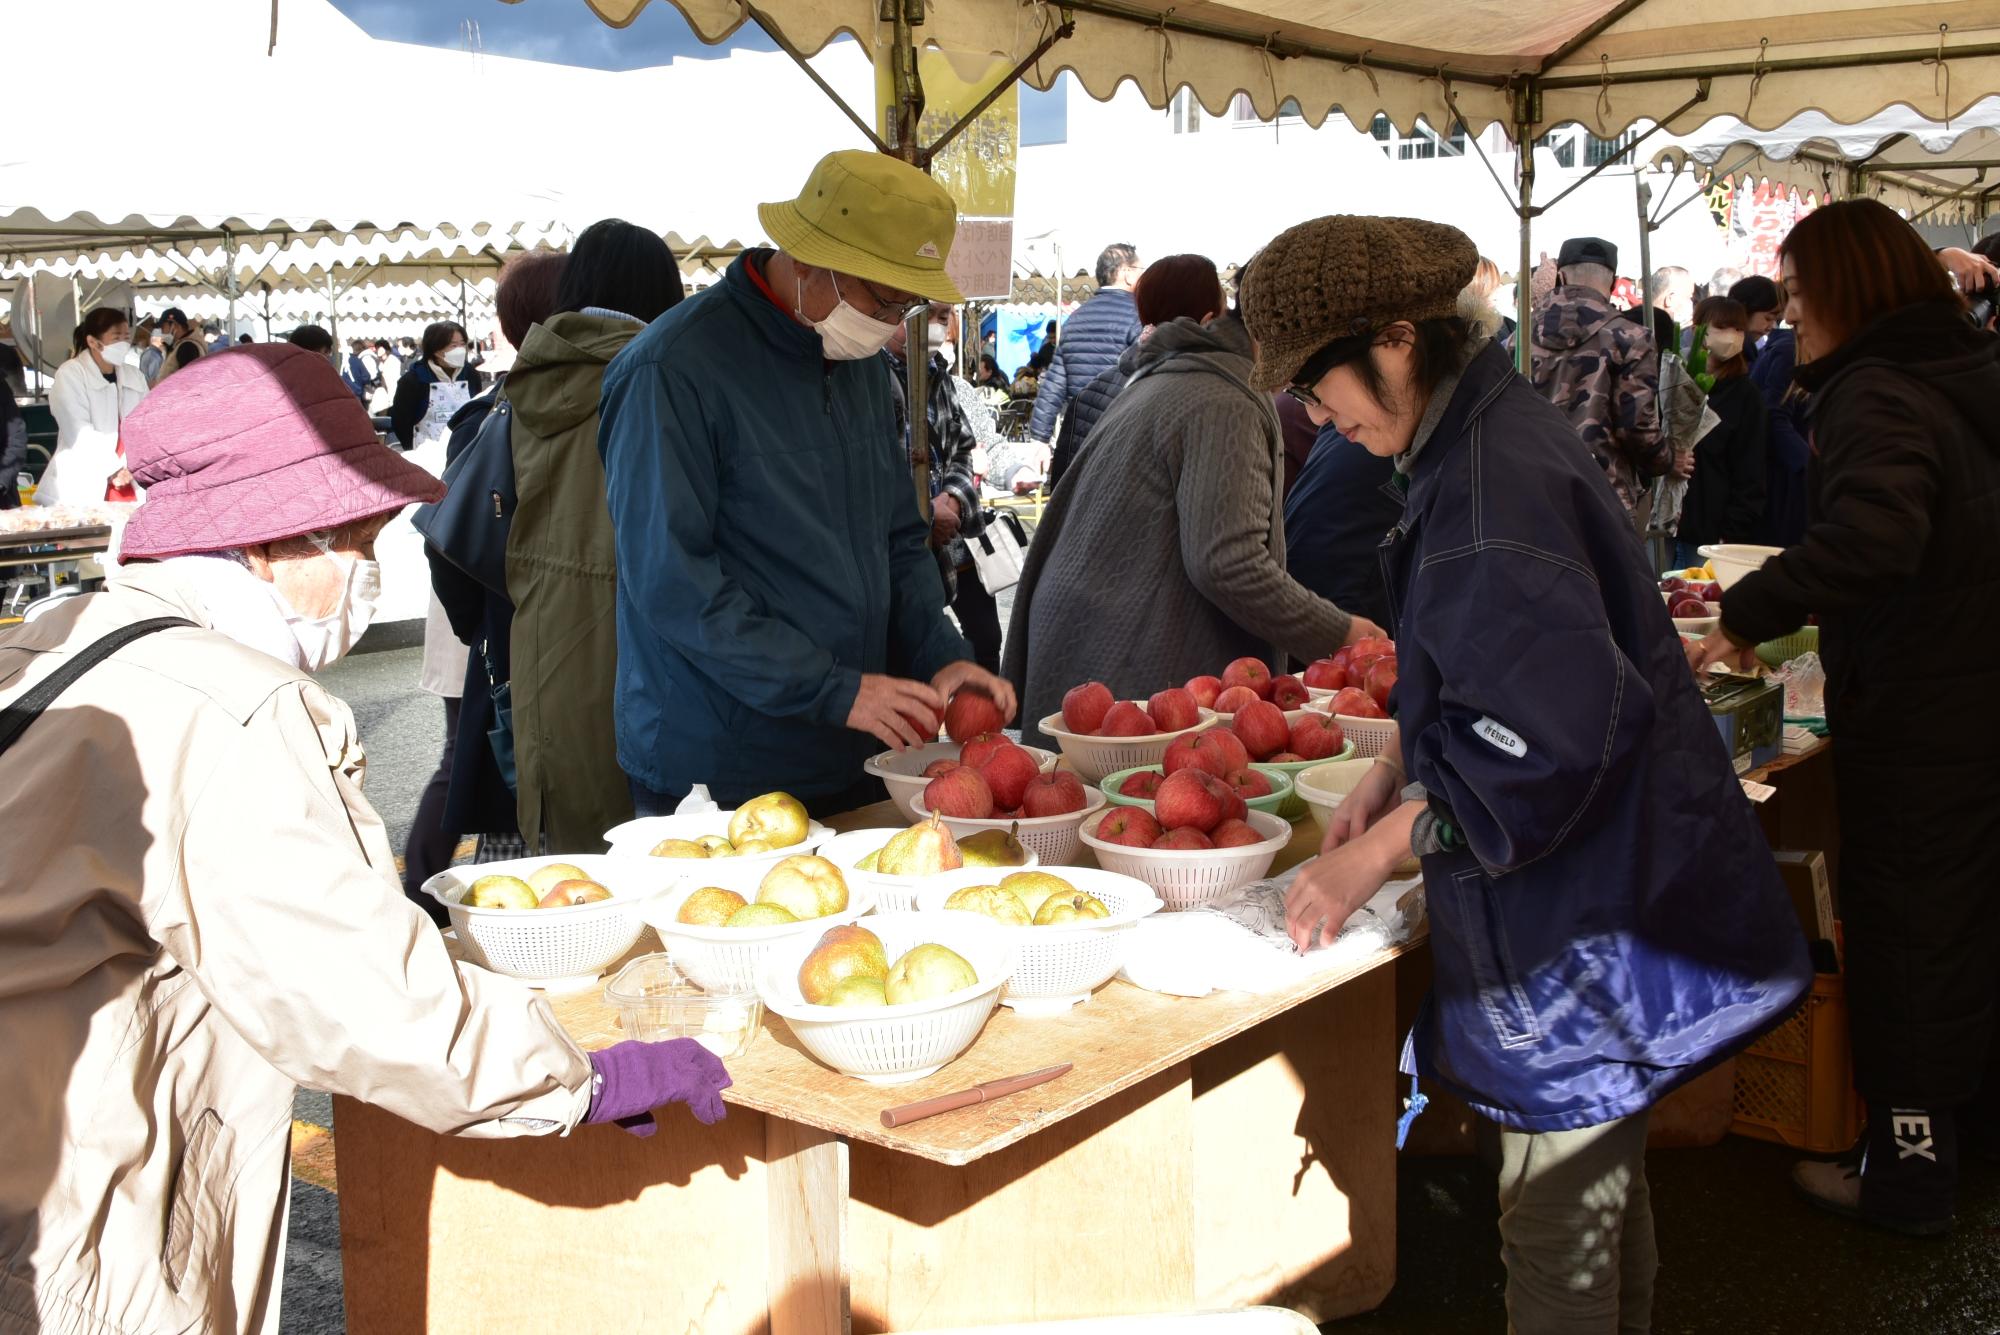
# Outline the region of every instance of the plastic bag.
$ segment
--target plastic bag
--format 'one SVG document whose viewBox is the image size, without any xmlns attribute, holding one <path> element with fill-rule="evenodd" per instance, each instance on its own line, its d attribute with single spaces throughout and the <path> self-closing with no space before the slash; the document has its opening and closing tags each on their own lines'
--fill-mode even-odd
<svg viewBox="0 0 2000 1335">
<path fill-rule="evenodd" d="M 720 810 L 719 806 L 711 797 L 705 785 L 697 784 L 692 786 L 689 792 L 676 807 L 675 815 L 708 813 Z"/>
<path fill-rule="evenodd" d="M 1808 651 L 1773 672 L 1772 677 L 1783 684 L 1785 695 L 1784 715 L 1793 718 L 1819 718 L 1825 715 L 1824 695 L 1826 682 L 1824 668 L 1816 652 Z"/>
</svg>

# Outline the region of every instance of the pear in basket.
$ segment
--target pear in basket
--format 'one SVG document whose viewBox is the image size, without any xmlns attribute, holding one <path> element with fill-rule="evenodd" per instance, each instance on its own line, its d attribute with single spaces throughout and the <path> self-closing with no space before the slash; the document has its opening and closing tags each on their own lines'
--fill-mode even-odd
<svg viewBox="0 0 2000 1335">
<path fill-rule="evenodd" d="M 738 807 L 730 819 L 727 831 L 729 841 L 742 851 L 745 839 L 761 840 L 772 849 L 788 847 L 803 842 L 809 831 L 809 818 L 803 803 L 787 793 L 773 792 L 754 798 Z"/>
<path fill-rule="evenodd" d="M 940 815 L 934 811 L 929 818 L 893 836 L 879 852 L 876 869 L 882 874 L 900 876 L 928 876 L 965 866 L 960 848 L 950 831 L 942 826 Z"/>
<path fill-rule="evenodd" d="M 549 889 L 540 899 L 538 907 L 545 908 L 569 907 L 608 900 L 612 897 L 611 891 L 600 883 L 584 878 L 573 878 L 561 881 Z"/>
<path fill-rule="evenodd" d="M 963 887 L 953 892 L 945 901 L 943 907 L 948 910 L 980 913 L 1008 926 L 1028 926 L 1032 919 L 1020 898 L 1010 890 L 993 885 Z"/>
<path fill-rule="evenodd" d="M 878 862 L 882 849 L 877 849 L 867 854 L 855 864 L 856 869 L 868 872 L 874 872 L 878 870 Z"/>
<path fill-rule="evenodd" d="M 535 870 L 525 878 L 528 885 L 540 895 L 545 895 L 564 880 L 589 880 L 588 874 L 574 864 L 559 862 L 549 864 Z"/>
<path fill-rule="evenodd" d="M 460 901 L 468 907 L 486 909 L 532 909 L 539 905 L 539 896 L 527 882 L 517 877 L 496 874 L 481 877 L 475 881 Z"/>
<path fill-rule="evenodd" d="M 1108 908 L 1097 898 L 1083 891 L 1068 895 L 1053 895 L 1044 901 L 1034 916 L 1033 924 L 1037 926 L 1058 925 L 1089 919 L 1102 919 L 1110 917 Z"/>
<path fill-rule="evenodd" d="M 963 865 L 969 867 L 1019 867 L 1026 864 L 1028 856 L 1026 847 L 1018 837 L 1018 822 L 1007 831 L 985 830 L 959 841 L 958 846 Z"/>
<path fill-rule="evenodd" d="M 962 956 L 940 944 L 928 943 L 913 947 L 892 964 L 885 986 L 885 998 L 890 1005 L 908 1004 L 946 995 L 974 985 L 978 982 L 976 971 Z"/>
<path fill-rule="evenodd" d="M 812 855 L 794 855 L 783 860 L 768 872 L 759 887 L 757 902 L 782 905 L 801 920 L 840 912 L 848 906 L 848 893 L 844 876 L 838 867 L 827 859 Z"/>
<path fill-rule="evenodd" d="M 888 1005 L 884 981 L 879 978 L 857 975 L 841 980 L 819 1004 L 834 1007 L 850 1008 L 879 1007 Z"/>
<path fill-rule="evenodd" d="M 1075 886 L 1058 876 L 1043 871 L 1026 871 L 1010 874 L 1001 880 L 1000 886 L 1014 893 L 1021 901 L 1032 918 L 1049 898 L 1056 895 L 1072 895 L 1077 893 Z"/>
<path fill-rule="evenodd" d="M 758 902 L 749 904 L 735 911 L 723 925 L 729 928 L 750 928 L 786 925 L 798 922 L 797 916 L 779 904 Z"/>
<path fill-rule="evenodd" d="M 698 842 L 676 838 L 669 838 L 659 842 L 651 850 L 651 857 L 705 859 L 710 856 L 709 850 Z"/>
<path fill-rule="evenodd" d="M 709 857 L 714 858 L 736 856 L 736 849 L 727 838 L 721 835 L 710 834 L 697 837 L 695 842 L 705 849 Z"/>
<path fill-rule="evenodd" d="M 718 926 L 727 925 L 735 913 L 746 906 L 746 900 L 739 894 L 731 890 L 710 886 L 697 889 L 687 897 L 676 914 L 676 922 L 687 925 Z"/>
<path fill-rule="evenodd" d="M 829 929 L 802 963 L 797 976 L 801 996 L 809 1004 L 822 1005 L 840 983 L 852 977 L 864 977 L 885 981 L 889 972 L 889 963 L 883 944 L 873 932 L 859 926 L 847 925 Z"/>
</svg>

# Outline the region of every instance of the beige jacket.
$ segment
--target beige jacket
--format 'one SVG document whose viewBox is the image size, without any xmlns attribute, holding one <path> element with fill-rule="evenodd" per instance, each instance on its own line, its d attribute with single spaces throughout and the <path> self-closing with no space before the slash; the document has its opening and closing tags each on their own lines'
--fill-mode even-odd
<svg viewBox="0 0 2000 1335">
<path fill-rule="evenodd" d="M 436 930 L 401 895 L 381 821 L 360 792 L 364 761 L 349 711 L 302 674 L 209 629 L 174 628 L 143 638 L 82 677 L 0 759 L 0 1283 L 0 1332 L 276 1331 L 286 1209 L 290 1113 L 295 1083 L 358 1097 L 435 1131 L 492 1137 L 567 1131 L 588 1109 L 592 1068 L 536 994 L 502 977 L 452 963 Z M 170 614 L 213 625 L 187 585 L 164 566 L 138 566 L 114 588 L 0 636 L 0 707 L 9 703 L 81 647 L 123 623 Z"/>
</svg>

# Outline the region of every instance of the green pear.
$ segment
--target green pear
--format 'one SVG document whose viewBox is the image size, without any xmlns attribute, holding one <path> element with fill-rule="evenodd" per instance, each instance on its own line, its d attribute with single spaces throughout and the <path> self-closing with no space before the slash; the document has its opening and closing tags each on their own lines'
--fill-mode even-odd
<svg viewBox="0 0 2000 1335">
<path fill-rule="evenodd" d="M 1018 836 L 1018 822 L 1007 831 L 986 830 L 959 841 L 958 846 L 964 865 L 968 867 L 1021 867 L 1028 861 L 1028 851 Z"/>
<path fill-rule="evenodd" d="M 881 874 L 910 877 L 930 876 L 964 866 L 958 846 L 949 830 L 942 826 L 939 814 L 934 812 L 930 817 L 893 836 L 878 854 L 877 868 Z"/>
</svg>

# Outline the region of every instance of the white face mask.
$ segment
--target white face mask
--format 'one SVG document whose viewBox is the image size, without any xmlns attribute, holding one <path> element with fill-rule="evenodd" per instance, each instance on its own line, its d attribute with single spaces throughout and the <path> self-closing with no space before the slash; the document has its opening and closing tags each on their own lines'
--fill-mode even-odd
<svg viewBox="0 0 2000 1335">
<path fill-rule="evenodd" d="M 1704 343 L 1710 354 L 1710 360 L 1726 362 L 1736 357 L 1743 350 L 1745 334 L 1741 331 L 1710 328 Z"/>
<path fill-rule="evenodd" d="M 444 350 L 440 356 L 441 363 L 454 370 L 463 368 L 467 360 L 467 348 L 463 346 L 455 346 Z"/>
<path fill-rule="evenodd" d="M 326 668 L 349 652 L 372 622 L 381 590 L 380 566 L 376 561 L 335 556 L 329 543 L 318 535 L 308 535 L 308 540 L 329 558 L 346 566 L 346 577 L 341 598 L 331 613 L 315 618 L 306 617 L 295 610 L 274 583 L 271 590 L 298 645 L 297 667 L 313 674 Z"/>
<path fill-rule="evenodd" d="M 862 360 L 880 353 L 895 334 L 897 326 L 876 321 L 845 301 L 840 292 L 838 275 L 832 275 L 837 301 L 834 310 L 823 320 L 809 323 L 822 339 L 824 355 L 831 360 Z M 802 277 L 795 287 L 795 309 L 802 315 Z"/>
<path fill-rule="evenodd" d="M 115 368 L 125 363 L 132 350 L 132 346 L 129 341 L 120 341 L 101 345 L 100 356 L 105 363 Z"/>
</svg>

